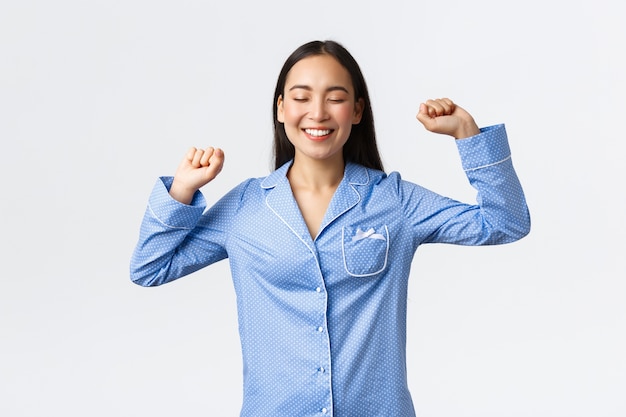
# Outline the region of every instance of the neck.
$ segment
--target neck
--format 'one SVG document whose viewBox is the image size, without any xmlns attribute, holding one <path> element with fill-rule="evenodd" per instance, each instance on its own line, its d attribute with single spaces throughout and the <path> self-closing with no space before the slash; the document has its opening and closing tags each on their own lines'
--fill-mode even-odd
<svg viewBox="0 0 626 417">
<path fill-rule="evenodd" d="M 339 154 L 337 158 L 332 158 L 324 160 L 318 160 L 301 158 L 295 157 L 292 165 L 289 170 L 287 176 L 291 184 L 313 189 L 336 188 L 343 178 L 345 165 L 342 154 Z"/>
</svg>

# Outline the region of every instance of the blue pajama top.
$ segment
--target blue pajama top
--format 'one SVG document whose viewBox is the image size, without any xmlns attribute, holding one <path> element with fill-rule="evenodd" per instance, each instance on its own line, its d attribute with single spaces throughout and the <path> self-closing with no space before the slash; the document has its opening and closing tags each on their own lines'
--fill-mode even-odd
<svg viewBox="0 0 626 417">
<path fill-rule="evenodd" d="M 411 417 L 415 414 L 406 379 L 406 304 L 411 262 L 418 246 L 425 243 L 445 243 L 465 245 L 492 245 L 516 241 L 529 233 L 530 219 L 523 192 L 513 167 L 504 124 L 485 128 L 476 136 L 455 141 L 468 179 L 478 193 L 477 204 L 467 204 L 447 198 L 401 178 L 397 172 L 388 174 L 347 162 L 344 175 L 330 203 L 316 238 L 312 239 L 295 200 L 286 176 L 290 162 L 263 178 L 247 179 L 207 210 L 203 195 L 198 191 L 189 206 L 172 199 L 168 192 L 173 178 L 159 178 L 150 197 L 131 262 L 131 279 L 142 286 L 162 285 L 228 257 L 236 293 L 244 375 L 242 417 Z"/>
</svg>

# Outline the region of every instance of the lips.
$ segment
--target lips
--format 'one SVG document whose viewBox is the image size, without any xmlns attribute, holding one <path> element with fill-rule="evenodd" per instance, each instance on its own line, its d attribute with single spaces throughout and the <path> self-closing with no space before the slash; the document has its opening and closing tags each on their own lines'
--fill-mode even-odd
<svg viewBox="0 0 626 417">
<path fill-rule="evenodd" d="M 306 133 L 312 136 L 320 137 L 321 136 L 325 136 L 331 133 L 333 131 L 330 129 L 304 129 Z"/>
<path fill-rule="evenodd" d="M 333 132 L 333 130 L 331 129 L 321 129 L 311 128 L 302 129 L 304 130 L 304 131 L 311 139 L 316 140 L 324 139 L 325 138 Z"/>
</svg>

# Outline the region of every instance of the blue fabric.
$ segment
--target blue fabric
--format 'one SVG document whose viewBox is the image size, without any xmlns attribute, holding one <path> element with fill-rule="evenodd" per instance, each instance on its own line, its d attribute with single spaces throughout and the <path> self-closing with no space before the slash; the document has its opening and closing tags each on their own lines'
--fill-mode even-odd
<svg viewBox="0 0 626 417">
<path fill-rule="evenodd" d="M 244 398 L 241 417 L 324 416 L 409 417 L 415 414 L 406 379 L 406 300 L 411 261 L 418 246 L 425 243 L 446 243 L 466 245 L 504 244 L 526 236 L 531 226 L 523 192 L 513 168 L 504 125 L 482 129 L 480 135 L 456 141 L 469 181 L 478 191 L 478 205 L 468 205 L 439 195 L 413 183 L 402 180 L 398 173 L 387 174 L 348 162 L 344 176 L 330 204 L 316 239 L 312 240 L 286 178 L 290 162 L 264 178 L 250 179 L 238 185 L 205 213 L 205 200 L 199 192 L 189 206 L 175 201 L 167 194 L 172 178 L 157 180 L 142 224 L 139 241 L 131 261 L 131 279 L 143 286 L 161 285 L 228 257 L 236 293 L 244 369 Z"/>
</svg>

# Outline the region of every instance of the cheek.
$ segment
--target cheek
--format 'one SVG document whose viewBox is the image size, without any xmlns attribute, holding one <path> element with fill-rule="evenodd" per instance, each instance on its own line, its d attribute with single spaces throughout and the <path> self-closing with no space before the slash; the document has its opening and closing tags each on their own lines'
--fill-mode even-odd
<svg viewBox="0 0 626 417">
<path fill-rule="evenodd" d="M 337 108 L 335 113 L 335 117 L 338 122 L 342 124 L 352 124 L 352 120 L 354 116 L 354 110 L 352 106 L 343 106 L 339 108 Z"/>
<path fill-rule="evenodd" d="M 283 111 L 283 115 L 285 123 L 292 123 L 296 122 L 302 117 L 302 113 L 304 113 L 296 106 L 285 106 Z"/>
<path fill-rule="evenodd" d="M 296 118 L 293 112 L 288 110 L 285 110 L 284 114 L 285 124 L 293 124 L 296 119 Z"/>
</svg>

